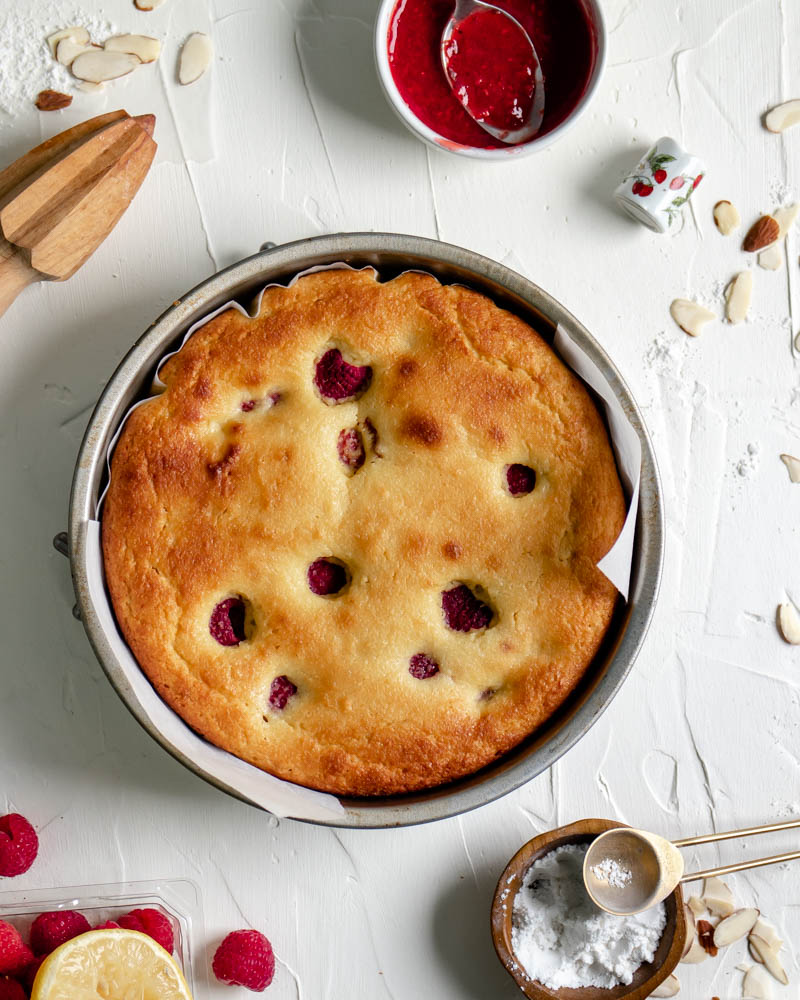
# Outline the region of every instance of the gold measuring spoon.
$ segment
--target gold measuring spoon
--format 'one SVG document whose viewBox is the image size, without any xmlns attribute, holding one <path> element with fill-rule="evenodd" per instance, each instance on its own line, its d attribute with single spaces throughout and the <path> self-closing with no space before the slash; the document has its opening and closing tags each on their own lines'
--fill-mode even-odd
<svg viewBox="0 0 800 1000">
<path fill-rule="evenodd" d="M 799 828 L 800 819 L 780 823 L 672 841 L 650 832 L 627 828 L 616 828 L 603 833 L 592 842 L 586 854 L 583 870 L 584 881 L 590 897 L 603 910 L 617 915 L 635 914 L 656 905 L 670 895 L 678 885 L 687 882 L 792 860 L 800 859 L 800 850 L 773 856 L 685 874 L 684 860 L 678 848 Z"/>
</svg>

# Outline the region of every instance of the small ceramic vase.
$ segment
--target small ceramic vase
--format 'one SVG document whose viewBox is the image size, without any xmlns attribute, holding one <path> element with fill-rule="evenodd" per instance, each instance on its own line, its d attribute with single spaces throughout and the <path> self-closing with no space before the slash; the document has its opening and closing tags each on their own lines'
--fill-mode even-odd
<svg viewBox="0 0 800 1000">
<path fill-rule="evenodd" d="M 615 197 L 620 206 L 633 217 L 655 232 L 666 233 L 675 224 L 704 176 L 705 167 L 697 157 L 683 150 L 679 144 L 669 137 L 661 137 L 616 190 Z"/>
</svg>

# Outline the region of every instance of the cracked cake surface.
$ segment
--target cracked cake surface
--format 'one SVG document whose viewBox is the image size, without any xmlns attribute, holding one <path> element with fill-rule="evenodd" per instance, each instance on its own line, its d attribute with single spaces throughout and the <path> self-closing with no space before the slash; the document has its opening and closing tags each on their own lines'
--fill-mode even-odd
<svg viewBox="0 0 800 1000">
<path fill-rule="evenodd" d="M 557 711 L 588 670 L 612 618 L 617 591 L 595 566 L 615 542 L 624 521 L 625 503 L 605 425 L 587 390 L 529 325 L 476 292 L 413 272 L 383 283 L 372 272 L 335 270 L 304 276 L 290 288 L 268 288 L 255 320 L 229 309 L 198 330 L 160 371 L 167 390 L 132 412 L 117 443 L 101 525 L 107 585 L 122 634 L 158 693 L 191 727 L 212 743 L 269 772 L 308 787 L 349 795 L 386 795 L 436 786 L 478 770 L 518 744 Z"/>
</svg>

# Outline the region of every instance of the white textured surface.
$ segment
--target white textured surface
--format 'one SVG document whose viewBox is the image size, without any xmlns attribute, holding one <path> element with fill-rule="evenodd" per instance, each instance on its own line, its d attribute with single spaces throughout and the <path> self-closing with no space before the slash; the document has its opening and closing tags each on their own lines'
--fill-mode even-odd
<svg viewBox="0 0 800 1000">
<path fill-rule="evenodd" d="M 217 57 L 210 88 L 217 157 L 184 164 L 166 115 L 158 124 L 166 148 L 130 211 L 104 246 L 71 283 L 30 289 L 0 322 L 1 577 L 0 807 L 22 810 L 43 830 L 41 860 L 14 887 L 188 875 L 203 885 L 209 941 L 249 923 L 268 932 L 282 961 L 271 994 L 278 1000 L 512 999 L 518 993 L 493 956 L 486 922 L 494 881 L 510 856 L 533 833 L 585 815 L 609 815 L 672 835 L 750 824 L 800 812 L 800 659 L 776 634 L 774 609 L 787 593 L 800 602 L 798 543 L 800 495 L 777 456 L 800 451 L 800 394 L 791 338 L 800 323 L 797 228 L 790 238 L 787 266 L 774 274 L 758 270 L 751 318 L 733 329 L 716 323 L 694 342 L 673 326 L 667 311 L 674 296 L 696 296 L 721 313 L 723 286 L 743 264 L 735 240 L 719 237 L 710 216 L 715 200 L 729 197 L 748 220 L 782 200 L 800 197 L 800 129 L 780 137 L 765 133 L 758 118 L 774 103 L 800 95 L 800 64 L 790 39 L 800 38 L 800 8 L 794 0 L 605 0 L 612 44 L 607 74 L 586 120 L 548 153 L 509 166 L 479 165 L 427 151 L 396 123 L 377 89 L 370 53 L 374 0 L 213 0 L 210 10 Z M 87 413 L 119 358 L 160 310 L 202 277 L 271 241 L 355 228 L 407 231 L 460 243 L 518 268 L 560 299 L 584 321 L 619 364 L 645 412 L 661 466 L 668 520 L 666 575 L 654 625 L 633 675 L 602 721 L 560 764 L 521 791 L 472 815 L 416 830 L 343 834 L 271 819 L 212 790 L 167 757 L 138 729 L 106 682 L 71 611 L 68 567 L 49 542 L 65 524 L 70 475 Z M 616 182 L 651 140 L 669 132 L 706 160 L 710 171 L 680 235 L 657 238 L 619 214 L 610 200 Z M 742 901 L 755 904 L 800 946 L 800 865 L 731 879 Z M 106 0 L 102 13 L 125 31 L 173 16 L 183 31 L 202 29 L 209 12 L 201 0 L 172 0 L 154 15 L 137 14 L 126 0 Z M 720 960 L 678 972 L 689 996 L 737 997 L 743 949 L 735 946 Z M 699 850 L 689 865 L 790 849 L 797 836 Z M 100 106 L 148 112 L 149 78 L 137 75 L 110 87 Z M 35 114 L 0 132 L 2 160 L 11 160 L 40 136 Z M 93 111 L 86 94 L 67 113 L 41 119 L 48 134 Z M 161 71 L 169 75 L 179 38 L 169 38 Z M 796 985 L 800 972 L 793 953 L 785 961 Z M 795 984 L 775 996 L 798 997 Z"/>
</svg>

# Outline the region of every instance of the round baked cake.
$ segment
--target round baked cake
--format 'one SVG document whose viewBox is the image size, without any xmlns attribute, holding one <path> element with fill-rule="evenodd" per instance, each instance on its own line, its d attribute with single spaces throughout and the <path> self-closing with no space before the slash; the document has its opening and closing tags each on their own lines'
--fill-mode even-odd
<svg viewBox="0 0 800 1000">
<path fill-rule="evenodd" d="M 117 444 L 103 517 L 104 568 L 118 623 L 136 659 L 161 696 L 199 735 L 273 775 L 313 788 L 349 795 L 385 795 L 433 787 L 474 772 L 514 747 L 557 710 L 586 672 L 610 624 L 618 595 L 596 565 L 612 546 L 624 523 L 625 503 L 605 425 L 584 386 L 529 325 L 474 291 L 413 272 L 383 283 L 372 271 L 329 270 L 265 291 L 255 320 L 229 309 L 199 329 L 160 371 L 167 390 L 133 411 Z"/>
</svg>

